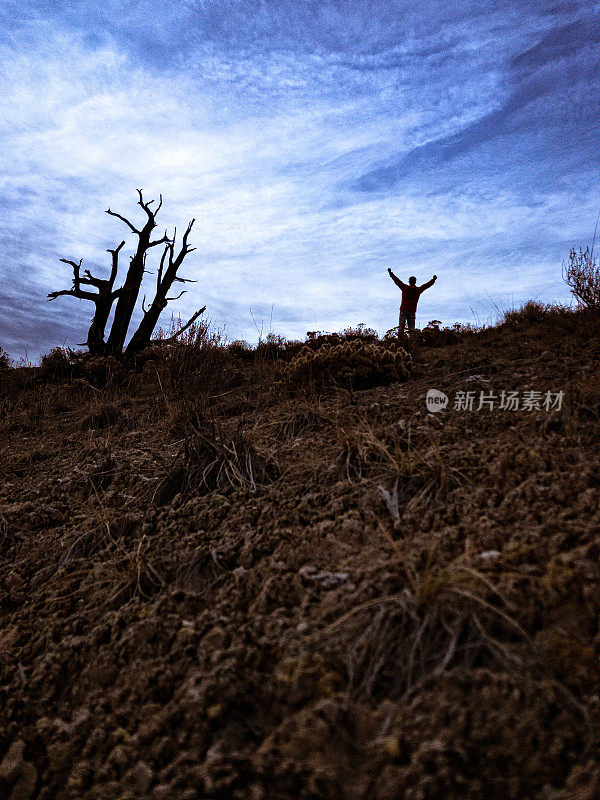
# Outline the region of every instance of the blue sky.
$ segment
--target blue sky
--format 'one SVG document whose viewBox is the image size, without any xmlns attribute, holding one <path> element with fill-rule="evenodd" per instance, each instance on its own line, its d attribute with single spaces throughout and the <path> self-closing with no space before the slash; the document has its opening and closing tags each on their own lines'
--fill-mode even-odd
<svg viewBox="0 0 600 800">
<path fill-rule="evenodd" d="M 600 2 L 341 0 L 164 0 L 160 2 L 4 1 L 0 3 L 1 248 L 0 345 L 14 357 L 36 358 L 53 347 L 84 341 L 93 305 L 67 297 L 47 303 L 46 292 L 70 286 L 69 269 L 59 258 L 79 259 L 99 273 L 109 269 L 108 253 L 128 232 L 105 208 L 139 219 L 135 188 L 165 199 L 158 228 L 182 226 L 195 216 L 191 253 L 182 274 L 198 280 L 172 308 L 184 317 L 206 303 L 211 320 L 231 338 L 257 339 L 257 328 L 303 339 L 307 330 L 337 330 L 363 322 L 382 333 L 396 324 L 399 293 L 386 274 L 388 265 L 403 278 L 415 273 L 421 283 L 437 272 L 438 282 L 421 300 L 416 324 L 430 320 L 479 322 L 528 299 L 570 301 L 560 270 L 571 246 L 589 243 L 600 206 Z"/>
</svg>

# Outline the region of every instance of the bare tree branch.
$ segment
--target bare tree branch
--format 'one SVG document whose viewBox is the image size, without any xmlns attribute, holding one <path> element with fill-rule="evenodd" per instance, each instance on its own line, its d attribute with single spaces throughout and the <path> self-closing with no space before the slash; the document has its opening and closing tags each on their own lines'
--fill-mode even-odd
<svg viewBox="0 0 600 800">
<path fill-rule="evenodd" d="M 188 238 L 195 221 L 193 218 L 188 225 L 183 237 L 181 249 L 175 258 L 173 258 L 175 237 L 173 239 L 173 247 L 171 250 L 169 261 L 169 268 L 167 272 L 167 276 L 169 280 L 169 286 L 173 283 L 177 276 L 177 271 L 181 266 L 186 255 L 196 249 L 188 246 Z"/>
<path fill-rule="evenodd" d="M 71 289 L 69 290 L 63 290 L 51 292 L 47 295 L 50 301 L 55 299 L 60 296 L 73 296 L 79 299 L 93 300 L 98 296 L 93 293 L 80 290 Z"/>
<path fill-rule="evenodd" d="M 153 222 L 156 215 L 162 206 L 163 199 L 162 198 L 162 193 L 159 197 L 159 203 L 156 209 L 153 211 L 150 207 L 156 200 L 151 200 L 144 203 L 143 198 L 142 190 L 139 189 L 137 190 L 139 198 L 138 204 L 142 207 L 148 216 Z"/>
<path fill-rule="evenodd" d="M 90 353 L 99 354 L 103 353 L 105 348 L 104 333 L 113 302 L 120 294 L 120 290 L 113 293 L 112 288 L 116 275 L 118 252 L 126 242 L 122 242 L 113 252 L 113 270 L 109 279 L 105 280 L 95 277 L 87 268 L 81 278 L 81 271 L 82 259 L 78 262 L 68 259 L 59 259 L 63 263 L 69 264 L 73 269 L 73 289 L 57 291 L 48 294 L 49 302 L 61 296 L 71 296 L 93 302 L 95 306 L 95 313 L 88 331 L 87 345 Z M 95 287 L 98 292 L 89 292 L 81 289 L 81 284 Z"/>
<path fill-rule="evenodd" d="M 170 242 L 170 240 L 167 235 L 167 234 L 166 230 L 164 236 L 157 240 L 150 241 L 148 245 L 149 248 L 156 246 L 161 244 Z"/>
<path fill-rule="evenodd" d="M 191 326 L 202 313 L 206 310 L 206 306 L 204 306 L 196 312 L 192 316 L 185 325 L 181 328 L 173 335 L 165 339 L 161 340 L 162 343 L 167 343 L 172 341 L 182 334 L 186 330 Z"/>
<path fill-rule="evenodd" d="M 111 211 L 109 207 L 106 212 L 106 213 L 119 219 L 125 223 L 132 231 L 138 235 L 140 235 L 140 231 L 126 218 L 116 212 Z"/>
<path fill-rule="evenodd" d="M 165 299 L 167 302 L 172 301 L 179 299 L 182 295 L 186 293 L 186 290 L 182 290 L 177 296 L 173 297 L 166 297 Z"/>
<path fill-rule="evenodd" d="M 73 278 L 73 286 L 75 291 L 78 292 L 80 291 L 80 271 L 82 263 L 82 258 L 78 263 L 68 259 L 60 259 L 61 262 L 68 264 L 72 266 L 74 275 Z"/>
<path fill-rule="evenodd" d="M 109 281 L 97 278 L 91 274 L 89 270 L 86 269 L 84 272 L 85 277 L 80 279 L 80 283 L 92 285 L 99 289 L 107 288 Z"/>
<path fill-rule="evenodd" d="M 191 252 L 197 248 L 190 248 L 187 243 L 188 237 L 190 233 L 195 222 L 195 218 L 192 218 L 188 225 L 187 229 L 183 237 L 183 241 L 182 242 L 183 248 L 187 253 Z"/>
<path fill-rule="evenodd" d="M 108 248 L 107 251 L 108 252 L 114 255 L 114 254 L 118 254 L 119 252 L 125 244 L 125 240 L 122 240 L 119 245 L 115 248 Z"/>
<path fill-rule="evenodd" d="M 164 266 L 164 262 L 168 251 L 172 251 L 172 243 L 169 243 L 165 248 L 161 257 L 160 263 L 157 275 L 157 280 L 156 284 L 157 288 L 157 292 L 159 291 L 162 279 Z"/>
<path fill-rule="evenodd" d="M 125 244 L 125 239 L 114 249 L 107 249 L 107 252 L 111 253 L 112 257 L 112 267 L 109 282 L 111 290 L 117 277 L 118 267 L 118 261 L 119 253 L 122 248 Z"/>
<path fill-rule="evenodd" d="M 80 270 L 82 263 L 82 258 L 78 263 L 68 259 L 61 258 L 60 261 L 67 264 L 71 265 L 75 271 L 76 271 Z"/>
</svg>

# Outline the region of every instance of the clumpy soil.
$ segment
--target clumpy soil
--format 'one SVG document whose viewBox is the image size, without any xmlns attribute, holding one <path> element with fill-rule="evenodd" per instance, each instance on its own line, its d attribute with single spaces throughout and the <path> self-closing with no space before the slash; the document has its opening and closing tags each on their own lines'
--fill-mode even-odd
<svg viewBox="0 0 600 800">
<path fill-rule="evenodd" d="M 270 389 L 272 364 L 241 366 L 232 388 L 187 388 L 165 380 L 160 361 L 148 361 L 143 371 L 99 387 L 84 379 L 47 381 L 33 372 L 3 394 L 0 409 L 0 796 L 17 800 L 194 799 L 198 798 L 406 800 L 593 800 L 600 797 L 600 628 L 600 449 L 600 326 L 559 330 L 542 323 L 489 329 L 441 347 L 414 347 L 414 371 L 409 381 L 361 390 L 290 396 Z M 561 410 L 454 410 L 455 391 L 564 391 Z M 424 396 L 433 387 L 451 396 L 447 410 L 428 415 Z"/>
</svg>

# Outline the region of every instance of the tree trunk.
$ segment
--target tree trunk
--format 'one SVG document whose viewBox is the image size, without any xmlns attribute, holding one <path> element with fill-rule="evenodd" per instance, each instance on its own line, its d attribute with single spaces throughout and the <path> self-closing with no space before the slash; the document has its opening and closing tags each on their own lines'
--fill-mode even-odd
<svg viewBox="0 0 600 800">
<path fill-rule="evenodd" d="M 148 248 L 150 229 L 144 237 L 144 229 L 140 234 L 140 238 L 136 254 L 132 257 L 127 275 L 116 306 L 114 319 L 106 346 L 106 353 L 113 355 L 118 355 L 122 353 L 125 340 L 138 297 L 144 273 L 145 253 Z"/>
<path fill-rule="evenodd" d="M 86 344 L 91 355 L 103 355 L 105 351 L 105 344 L 104 340 L 105 330 L 113 301 L 113 297 L 109 297 L 102 301 L 96 301 L 96 311 L 89 329 Z"/>
<path fill-rule="evenodd" d="M 166 234 L 160 240 L 150 241 L 150 234 L 156 226 L 156 216 L 162 205 L 162 195 L 155 211 L 150 208 L 154 201 L 143 202 L 142 190 L 138 190 L 139 204 L 147 214 L 147 222 L 140 231 L 126 218 L 108 209 L 107 213 L 120 219 L 139 237 L 136 252 L 131 260 L 124 284 L 120 291 L 113 322 L 106 346 L 106 352 L 111 355 L 121 355 L 127 333 L 139 294 L 145 270 L 146 257 L 148 250 L 157 245 L 170 242 Z"/>
<path fill-rule="evenodd" d="M 156 296 L 147 312 L 145 314 L 138 328 L 132 337 L 126 349 L 127 354 L 137 353 L 149 346 L 151 338 L 161 313 L 167 306 L 168 302 L 166 297 L 160 297 Z"/>
<path fill-rule="evenodd" d="M 151 337 L 161 313 L 167 306 L 169 300 L 167 296 L 174 282 L 187 283 L 191 281 L 182 278 L 177 275 L 178 271 L 187 255 L 195 249 L 188 246 L 188 238 L 195 220 L 192 218 L 182 239 L 182 245 L 178 255 L 174 257 L 175 236 L 166 246 L 162 256 L 158 272 L 155 297 L 150 307 L 144 314 L 142 321 L 130 341 L 126 349 L 127 354 L 138 353 L 150 344 Z M 164 265 L 168 255 L 168 268 L 164 271 Z"/>
</svg>

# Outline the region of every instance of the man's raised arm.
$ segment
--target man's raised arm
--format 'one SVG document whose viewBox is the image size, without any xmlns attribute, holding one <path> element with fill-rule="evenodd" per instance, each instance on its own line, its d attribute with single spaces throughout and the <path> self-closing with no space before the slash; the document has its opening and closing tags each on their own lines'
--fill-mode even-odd
<svg viewBox="0 0 600 800">
<path fill-rule="evenodd" d="M 392 271 L 391 268 L 388 268 L 388 272 L 390 276 L 394 282 L 400 289 L 404 289 L 407 288 L 407 285 L 403 283 L 400 279 L 398 279 Z"/>
<path fill-rule="evenodd" d="M 432 279 L 419 287 L 419 291 L 422 292 L 427 289 L 431 287 L 435 282 L 437 279 L 437 275 L 434 275 Z"/>
</svg>

